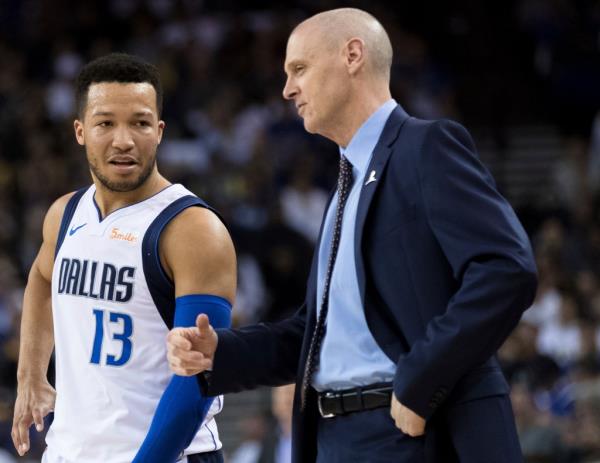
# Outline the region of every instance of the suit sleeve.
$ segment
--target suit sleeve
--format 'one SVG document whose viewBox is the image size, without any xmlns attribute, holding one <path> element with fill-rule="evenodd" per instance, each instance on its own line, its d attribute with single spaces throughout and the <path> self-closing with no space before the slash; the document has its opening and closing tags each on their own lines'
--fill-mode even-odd
<svg viewBox="0 0 600 463">
<path fill-rule="evenodd" d="M 292 317 L 276 323 L 262 323 L 238 329 L 224 329 L 216 330 L 218 335 L 218 344 L 212 371 L 209 375 L 198 375 L 202 391 L 209 395 L 216 395 L 256 388 L 260 386 L 278 386 L 295 382 L 305 327 L 306 303 Z"/>
<path fill-rule="evenodd" d="M 410 352 L 399 360 L 393 390 L 400 401 L 424 418 L 428 418 L 464 375 L 493 355 L 519 321 L 521 314 L 531 303 L 534 297 L 537 283 L 535 264 L 528 238 L 511 207 L 496 189 L 493 179 L 477 158 L 471 137 L 463 127 L 450 121 L 440 121 L 430 125 L 424 140 L 418 163 L 418 171 L 426 217 L 429 225 L 452 269 L 459 287 L 449 301 L 445 313 L 431 320 L 427 326 L 425 336 L 412 345 Z"/>
</svg>

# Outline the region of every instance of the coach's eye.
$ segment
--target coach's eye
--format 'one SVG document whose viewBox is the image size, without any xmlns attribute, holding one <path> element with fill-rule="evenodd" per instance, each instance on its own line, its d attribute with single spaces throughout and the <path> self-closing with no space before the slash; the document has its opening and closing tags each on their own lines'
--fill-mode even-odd
<svg viewBox="0 0 600 463">
<path fill-rule="evenodd" d="M 101 127 L 109 127 L 113 124 L 112 123 L 111 121 L 102 121 L 97 124 L 97 125 Z"/>
</svg>

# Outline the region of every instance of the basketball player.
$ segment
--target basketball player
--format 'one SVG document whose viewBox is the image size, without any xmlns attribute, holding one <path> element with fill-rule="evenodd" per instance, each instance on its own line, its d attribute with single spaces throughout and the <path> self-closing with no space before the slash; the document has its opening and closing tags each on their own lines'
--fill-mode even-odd
<svg viewBox="0 0 600 463">
<path fill-rule="evenodd" d="M 220 219 L 203 201 L 178 184 L 172 184 L 157 171 L 156 151 L 166 125 L 161 121 L 162 91 L 157 68 L 137 58 L 126 54 L 112 54 L 93 61 L 83 68 L 77 80 L 78 119 L 74 123 L 76 141 L 85 148 L 93 182 L 92 186 L 59 198 L 49 209 L 43 225 L 43 243 L 31 269 L 24 296 L 18 381 L 12 437 L 20 456 L 29 451 L 29 428 L 33 423 L 40 432 L 44 427 L 43 417 L 54 410 L 54 419 L 47 434 L 43 463 L 222 462 L 221 445 L 213 416 L 222 408 L 222 399 L 202 399 L 195 378 L 174 377 L 169 371 L 164 340 L 171 326 L 192 325 L 200 312 L 224 327 L 228 324 L 236 286 L 235 254 L 229 234 Z M 56 354 L 56 392 L 45 378 L 53 346 Z"/>
</svg>

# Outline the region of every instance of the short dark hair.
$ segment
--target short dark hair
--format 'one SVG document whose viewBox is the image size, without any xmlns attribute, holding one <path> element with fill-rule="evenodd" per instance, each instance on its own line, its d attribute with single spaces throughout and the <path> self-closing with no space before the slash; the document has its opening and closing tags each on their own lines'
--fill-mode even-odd
<svg viewBox="0 0 600 463">
<path fill-rule="evenodd" d="M 82 68 L 76 80 L 76 101 L 78 116 L 82 118 L 85 111 L 89 88 L 94 83 L 112 82 L 125 83 L 148 83 L 152 85 L 156 92 L 156 99 L 158 114 L 160 116 L 162 109 L 163 90 L 158 69 L 153 65 L 136 56 L 123 53 L 112 53 L 91 61 Z"/>
</svg>

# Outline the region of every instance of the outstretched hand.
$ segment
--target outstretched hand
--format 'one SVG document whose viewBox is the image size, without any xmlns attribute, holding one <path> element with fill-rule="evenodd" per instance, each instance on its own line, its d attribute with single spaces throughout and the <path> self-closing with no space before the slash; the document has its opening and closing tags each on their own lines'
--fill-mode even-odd
<svg viewBox="0 0 600 463">
<path fill-rule="evenodd" d="M 215 331 L 209 323 L 208 317 L 204 314 L 200 314 L 197 318 L 195 327 L 181 328 L 175 328 L 170 331 L 167 337 L 167 356 L 170 368 L 176 374 L 182 376 L 191 376 L 212 369 L 213 361 L 218 341 L 217 335 Z"/>
</svg>

